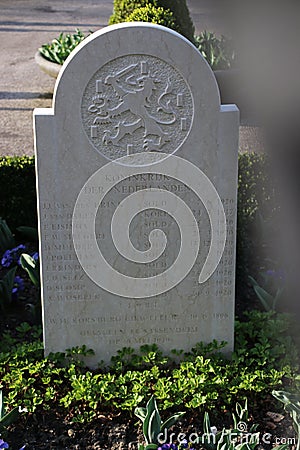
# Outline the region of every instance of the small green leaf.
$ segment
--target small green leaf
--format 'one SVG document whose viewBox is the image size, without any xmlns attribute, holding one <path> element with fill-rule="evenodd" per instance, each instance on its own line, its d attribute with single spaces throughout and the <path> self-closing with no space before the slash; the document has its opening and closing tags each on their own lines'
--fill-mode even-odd
<svg viewBox="0 0 300 450">
<path fill-rule="evenodd" d="M 3 397 L 2 390 L 0 390 L 0 421 L 2 418 L 5 414 L 5 412 L 3 402 Z"/>
<path fill-rule="evenodd" d="M 8 271 L 4 277 L 0 281 L 0 309 L 6 309 L 6 307 L 10 305 L 12 301 L 12 291 L 14 284 L 15 276 L 17 268 L 18 267 L 14 267 Z"/>
<path fill-rule="evenodd" d="M 2 426 L 6 427 L 10 425 L 18 419 L 19 413 L 18 407 L 16 407 L 13 409 L 3 417 L 0 420 L 1 426 Z"/>
<path fill-rule="evenodd" d="M 0 218 L 0 252 L 1 254 L 8 249 L 9 249 L 13 248 L 15 244 L 15 240 L 13 235 L 5 220 L 4 220 Z"/>
<path fill-rule="evenodd" d="M 289 449 L 289 444 L 282 444 L 273 448 L 275 449 L 273 450 L 285 450 Z"/>
<path fill-rule="evenodd" d="M 148 402 L 146 406 L 147 413 L 143 423 L 143 432 L 146 440 L 146 444 L 154 443 L 160 431 L 161 423 L 161 419 L 157 407 L 156 401 L 153 395 Z"/>
<path fill-rule="evenodd" d="M 147 409 L 143 407 L 136 407 L 134 413 L 137 417 L 143 421 L 145 420 L 147 413 Z"/>
<path fill-rule="evenodd" d="M 31 280 L 35 286 L 39 287 L 41 285 L 40 284 L 39 263 L 33 259 L 30 255 L 26 254 L 22 254 L 20 258 L 20 262 L 23 269 L 26 270 Z"/>
<path fill-rule="evenodd" d="M 273 304 L 274 299 L 272 295 L 271 295 L 266 291 L 264 289 L 257 285 L 256 285 L 254 286 L 253 287 L 255 292 L 262 303 L 266 311 L 272 310 Z"/>
<path fill-rule="evenodd" d="M 206 412 L 205 411 L 203 425 L 204 433 L 209 435 L 211 432 L 211 427 L 210 423 L 209 414 Z"/>
<path fill-rule="evenodd" d="M 166 420 L 161 426 L 161 431 L 165 430 L 163 429 L 168 429 L 174 425 L 185 413 L 186 412 L 178 412 Z"/>
</svg>

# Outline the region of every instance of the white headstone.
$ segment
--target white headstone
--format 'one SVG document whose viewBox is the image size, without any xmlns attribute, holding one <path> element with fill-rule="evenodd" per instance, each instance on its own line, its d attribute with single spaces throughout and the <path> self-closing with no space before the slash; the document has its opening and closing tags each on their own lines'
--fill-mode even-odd
<svg viewBox="0 0 300 450">
<path fill-rule="evenodd" d="M 64 66 L 57 81 L 52 109 L 35 109 L 35 127 L 38 185 L 38 197 L 45 352 L 49 353 L 84 344 L 97 352 L 91 366 L 101 360 L 108 362 L 118 349 L 155 343 L 166 352 L 174 348 L 188 350 L 199 341 L 226 340 L 229 352 L 233 347 L 238 130 L 240 114 L 234 105 L 220 106 L 219 92 L 213 72 L 194 46 L 180 35 L 164 27 L 143 23 L 133 23 L 108 27 L 91 35 L 73 53 Z"/>
</svg>

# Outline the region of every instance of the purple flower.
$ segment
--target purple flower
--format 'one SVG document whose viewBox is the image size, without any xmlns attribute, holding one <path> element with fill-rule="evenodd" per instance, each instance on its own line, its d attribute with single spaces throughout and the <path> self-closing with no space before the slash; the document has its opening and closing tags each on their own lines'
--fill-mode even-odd
<svg viewBox="0 0 300 450">
<path fill-rule="evenodd" d="M 1 260 L 1 266 L 9 268 L 13 261 L 12 255 L 11 257 L 11 252 L 10 250 L 6 250 Z"/>
<path fill-rule="evenodd" d="M 170 444 L 165 443 L 160 447 L 156 450 L 178 450 L 184 448 L 188 448 L 188 444 L 186 440 L 183 440 L 180 445 L 180 447 L 179 447 L 175 444 L 174 443 Z M 195 449 L 190 449 L 193 450 Z"/>
<path fill-rule="evenodd" d="M 14 280 L 14 285 L 12 291 L 12 295 L 14 300 L 16 299 L 19 292 L 24 290 L 24 281 L 20 276 L 16 276 Z"/>
<path fill-rule="evenodd" d="M 32 254 L 32 259 L 33 257 L 34 261 L 37 261 L 39 257 L 39 253 L 38 252 L 34 252 L 36 253 Z"/>
<path fill-rule="evenodd" d="M 17 247 L 16 247 L 15 251 L 16 249 L 16 256 L 18 257 L 17 262 L 20 267 L 21 265 L 20 259 L 22 252 L 23 254 L 26 249 L 25 245 L 22 244 Z"/>
<path fill-rule="evenodd" d="M 25 245 L 21 244 L 20 245 L 10 250 L 6 250 L 2 257 L 1 264 L 3 267 L 7 267 L 7 268 L 14 264 L 14 265 L 19 264 L 20 266 L 20 264 L 19 260 L 21 255 L 24 251 L 26 249 Z"/>
<path fill-rule="evenodd" d="M 266 275 L 271 276 L 273 277 L 275 274 L 275 270 L 270 269 L 266 271 Z"/>
<path fill-rule="evenodd" d="M 16 276 L 14 280 L 14 284 L 17 285 L 19 291 L 20 289 L 20 291 L 24 290 L 24 281 L 22 277 L 18 276 Z"/>
<path fill-rule="evenodd" d="M 0 449 L 8 449 L 9 447 L 8 443 L 1 439 L 0 440 Z"/>
<path fill-rule="evenodd" d="M 270 269 L 266 271 L 266 275 L 267 275 L 275 279 L 284 281 L 286 277 L 285 271 L 281 269 L 277 270 L 278 271 Z"/>
</svg>

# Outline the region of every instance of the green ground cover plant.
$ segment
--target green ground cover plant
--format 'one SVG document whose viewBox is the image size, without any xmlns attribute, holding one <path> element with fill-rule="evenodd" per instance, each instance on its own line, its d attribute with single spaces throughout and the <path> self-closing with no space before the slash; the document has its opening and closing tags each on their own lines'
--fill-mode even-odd
<svg viewBox="0 0 300 450">
<path fill-rule="evenodd" d="M 236 321 L 236 347 L 231 359 L 226 358 L 220 351 L 224 344 L 215 342 L 208 345 L 200 344 L 187 353 L 177 351 L 171 356 L 165 356 L 156 345 L 141 347 L 139 352 L 126 348 L 122 349 L 112 360 L 110 369 L 101 365 L 94 371 L 87 369 L 82 361 L 82 356 L 87 357 L 93 352 L 85 347 L 70 349 L 64 353 L 50 354 L 46 359 L 43 355 L 43 344 L 38 337 L 41 333 L 39 328 L 26 325 L 19 326 L 16 334 L 1 330 L 0 387 L 3 391 L 8 409 L 18 406 L 26 407 L 30 413 L 37 414 L 40 410 L 63 409 L 67 419 L 83 423 L 96 419 L 100 411 L 131 411 L 142 404 L 154 394 L 160 404 L 162 410 L 175 408 L 185 410 L 192 409 L 196 412 L 227 408 L 238 401 L 242 402 L 246 397 L 251 403 L 258 395 L 262 398 L 275 389 L 293 385 L 298 369 L 298 358 L 296 348 L 287 332 L 289 328 L 289 317 L 281 314 L 253 311 L 246 316 L 244 321 Z"/>
</svg>

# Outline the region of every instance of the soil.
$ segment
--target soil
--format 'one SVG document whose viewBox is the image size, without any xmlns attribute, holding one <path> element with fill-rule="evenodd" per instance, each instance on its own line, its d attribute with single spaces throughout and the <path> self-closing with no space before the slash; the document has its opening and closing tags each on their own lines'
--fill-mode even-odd
<svg viewBox="0 0 300 450">
<path fill-rule="evenodd" d="M 112 415 L 104 411 L 98 415 L 98 419 L 87 425 L 73 423 L 65 417 L 64 413 L 59 411 L 41 412 L 34 414 L 25 414 L 17 423 L 10 427 L 9 434 L 9 442 L 13 449 L 19 449 L 24 443 L 29 450 L 47 449 L 86 450 L 90 449 L 133 450 L 138 448 L 138 442 L 143 443 L 142 431 L 138 419 L 125 413 Z M 278 413 L 274 400 L 270 398 L 262 404 L 257 403 L 254 407 L 248 427 L 257 422 L 260 435 L 260 444 L 257 450 L 269 450 L 281 444 L 289 443 L 291 450 L 295 447 L 295 435 L 290 417 L 285 413 Z M 172 432 L 181 439 L 179 433 L 185 433 L 185 437 L 193 442 L 196 435 L 201 436 L 202 423 L 203 417 L 192 411 L 188 411 L 183 420 L 173 427 Z M 225 425 L 230 427 L 231 421 L 229 412 L 225 411 L 222 416 L 215 416 L 210 413 L 211 423 L 220 430 Z M 194 448 L 199 449 L 201 445 L 197 444 Z"/>
</svg>

